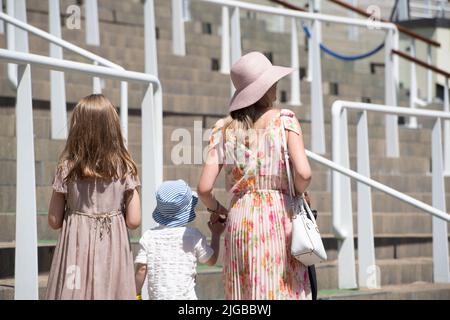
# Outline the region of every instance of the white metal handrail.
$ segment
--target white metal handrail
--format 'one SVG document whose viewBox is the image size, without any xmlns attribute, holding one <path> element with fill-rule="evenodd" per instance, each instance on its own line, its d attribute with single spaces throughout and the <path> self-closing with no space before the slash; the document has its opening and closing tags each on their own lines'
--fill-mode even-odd
<svg viewBox="0 0 450 320">
<path fill-rule="evenodd" d="M 77 46 L 67 41 L 57 37 L 47 32 L 15 18 L 8 15 L 0 11 L 0 19 L 21 29 L 29 32 L 37 36 L 61 47 L 77 54 L 94 62 L 96 62 L 103 66 L 105 66 L 118 69 L 125 70 L 123 67 L 106 59 L 91 52 L 87 50 Z"/>
<path fill-rule="evenodd" d="M 119 70 L 125 70 L 123 67 L 91 52 L 53 35 L 2 12 L 0 12 L 0 20 L 33 34 L 48 41 L 53 44 L 70 51 L 90 60 L 94 63 Z M 66 104 L 65 97 L 61 97 L 57 103 L 51 105 L 52 110 L 52 138 L 57 139 L 65 139 L 67 135 L 66 116 L 65 107 Z M 128 84 L 124 80 L 121 84 L 121 95 L 120 112 L 121 124 L 125 140 L 128 140 Z M 52 81 L 58 82 L 51 84 L 56 86 L 56 90 L 52 90 L 52 95 L 57 94 L 64 90 L 64 78 L 52 78 Z M 64 109 L 62 112 L 57 109 Z M 99 81 L 94 80 L 94 83 Z"/>
<path fill-rule="evenodd" d="M 2 49 L 0 49 L 0 60 L 6 63 L 19 64 L 16 106 L 17 180 L 16 205 L 15 299 L 38 299 L 37 237 L 36 194 L 32 103 L 31 66 L 35 66 L 63 72 L 76 72 L 96 77 L 143 83 L 147 85 L 141 106 L 142 140 L 142 198 L 147 200 L 142 202 L 142 212 L 151 212 L 156 205 L 154 195 L 158 186 L 162 181 L 163 166 L 162 93 L 162 87 L 157 77 L 143 73 L 115 69 L 83 63 Z M 142 227 L 146 229 L 152 226 L 153 222 L 149 215 L 143 215 Z"/>
<path fill-rule="evenodd" d="M 379 283 L 379 276 L 376 272 L 373 226 L 371 188 L 375 188 L 417 208 L 433 216 L 433 258 L 434 282 L 450 282 L 447 224 L 450 220 L 450 216 L 446 212 L 442 141 L 442 121 L 450 121 L 450 112 L 412 109 L 408 108 L 337 100 L 332 107 L 332 159 L 337 164 L 349 168 L 349 155 L 347 109 L 359 111 L 357 125 L 357 170 L 359 174 L 367 178 L 357 180 L 358 227 L 359 287 L 374 287 L 368 283 Z M 432 206 L 392 189 L 377 182 L 367 183 L 370 178 L 370 165 L 367 115 L 368 111 L 388 114 L 424 117 L 435 119 L 432 134 Z M 340 288 L 357 288 L 355 265 L 351 188 L 350 179 L 341 175 L 335 170 L 332 174 L 332 192 L 333 228 L 337 237 L 340 241 L 338 257 L 338 275 Z M 386 141 L 391 138 L 386 135 Z M 357 177 L 345 174 L 349 177 Z"/>
<path fill-rule="evenodd" d="M 236 61 L 241 55 L 240 16 L 239 9 L 285 17 L 291 19 L 291 64 L 293 68 L 298 69 L 298 42 L 296 31 L 298 20 L 305 20 L 311 22 L 312 36 L 310 48 L 312 61 L 308 64 L 311 72 L 308 76 L 312 79 L 311 90 L 311 120 L 312 124 L 311 145 L 312 151 L 322 154 L 326 152 L 321 69 L 320 41 L 321 35 L 321 22 L 337 23 L 351 26 L 370 27 L 386 31 L 385 58 L 385 103 L 389 105 L 397 105 L 398 75 L 398 58 L 391 54 L 391 50 L 398 48 L 398 31 L 395 24 L 388 22 L 372 21 L 372 19 L 361 19 L 336 16 L 311 12 L 302 12 L 294 10 L 231 0 L 197 0 L 195 1 L 221 6 L 222 10 L 222 38 L 221 69 L 222 73 L 228 73 L 230 64 Z M 181 0 L 172 0 L 173 38 L 184 42 L 175 44 L 173 54 L 185 55 L 184 30 L 183 24 L 180 20 Z M 398 156 L 398 138 L 396 141 L 398 123 L 395 116 L 387 115 L 387 129 L 393 138 L 389 143 L 387 150 L 388 156 Z M 291 105 L 300 105 L 300 85 L 298 71 L 291 74 Z M 231 28 L 227 27 L 231 22 Z M 231 11 L 231 20 L 229 15 Z"/>
</svg>

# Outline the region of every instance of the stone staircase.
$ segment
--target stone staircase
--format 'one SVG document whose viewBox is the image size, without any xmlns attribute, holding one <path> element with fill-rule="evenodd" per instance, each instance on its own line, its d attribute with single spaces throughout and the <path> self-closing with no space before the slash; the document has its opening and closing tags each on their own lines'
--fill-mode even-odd
<svg viewBox="0 0 450 320">
<path fill-rule="evenodd" d="M 319 297 L 325 299 L 450 299 L 450 286 L 433 284 L 431 221 L 430 216 L 379 192 L 373 192 L 374 227 L 377 264 L 380 268 L 382 290 L 337 290 L 337 242 L 332 233 L 331 220 L 331 179 L 329 170 L 311 161 L 313 176 L 310 192 L 314 207 L 320 212 L 318 221 L 330 260 L 318 266 Z M 220 60 L 220 8 L 192 1 L 192 21 L 186 23 L 187 57 L 179 57 L 171 54 L 170 0 L 155 0 L 159 72 L 164 94 L 164 179 L 184 179 L 195 189 L 202 165 L 174 164 L 171 160 L 171 153 L 179 141 L 170 141 L 174 129 L 183 128 L 193 133 L 194 121 L 203 121 L 203 128 L 208 128 L 226 114 L 230 93 L 230 78 L 211 68 Z M 420 130 L 400 127 L 400 159 L 385 158 L 384 116 L 368 114 L 372 178 L 425 202 L 431 203 L 431 177 L 430 173 L 431 133 L 427 126 Z M 36 101 L 34 115 L 35 149 L 37 196 L 39 280 L 41 297 L 44 293 L 57 233 L 48 227 L 47 218 L 48 203 L 51 195 L 51 182 L 59 154 L 65 141 L 50 140 L 50 119 L 48 105 L 50 95 L 48 71 L 33 68 L 33 97 Z M 0 63 L 0 192 L 0 299 L 12 299 L 14 292 L 14 261 L 16 173 L 16 151 L 14 102 L 15 92 L 9 88 L 5 75 L 6 65 Z M 68 30 L 63 25 L 63 38 L 88 49 L 131 70 L 144 71 L 144 47 L 142 9 L 140 1 L 99 1 L 101 48 L 84 46 L 84 30 Z M 384 99 L 384 69 L 377 69 L 373 75 L 369 64 L 383 62 L 382 51 L 369 59 L 355 62 L 341 62 L 322 55 L 326 133 L 327 158 L 331 158 L 331 103 L 337 99 L 360 100 L 382 103 Z M 260 17 L 248 19 L 244 11 L 241 20 L 243 53 L 258 50 L 269 54 L 275 64 L 289 65 L 290 34 L 267 31 L 267 23 Z M 329 46 L 350 54 L 371 48 L 382 40 L 381 32 L 363 31 L 368 34 L 359 44 L 346 40 L 345 28 L 326 26 L 322 36 Z M 310 148 L 310 83 L 301 80 L 303 106 L 289 106 L 290 84 L 288 79 L 283 79 L 279 85 L 280 108 L 289 108 L 295 111 L 301 123 L 306 147 Z M 143 87 L 130 83 L 129 149 L 141 168 L 141 124 L 139 107 L 143 94 Z M 221 258 L 215 268 L 200 266 L 197 287 L 199 297 L 207 299 L 222 299 Z M 81 97 L 92 92 L 92 78 L 66 73 L 66 91 L 69 108 Z M 47 2 L 29 1 L 28 22 L 47 31 Z M 351 168 L 356 168 L 356 113 L 349 113 L 349 137 Z M 197 218 L 192 224 L 208 235 L 206 224 L 209 215 L 203 205 L 199 202 Z M 106 80 L 104 92 L 115 104 L 119 104 L 119 83 Z M 48 55 L 48 43 L 30 35 L 30 52 Z M 227 200 L 223 176 L 218 181 L 216 193 L 221 202 Z M 300 41 L 300 64 L 303 69 L 307 64 L 307 54 L 304 41 Z M 133 249 L 136 253 L 140 230 L 130 232 Z M 401 90 L 399 105 L 407 105 L 407 93 Z M 353 207 L 356 213 L 356 184 L 352 181 Z M 65 53 L 66 60 L 86 61 L 70 53 Z M 68 5 L 78 1 L 64 0 L 61 7 L 63 13 Z M 0 47 L 5 47 L 5 37 L 0 35 Z M 446 178 L 446 190 L 450 190 L 450 179 Z M 330 89 L 338 84 L 338 93 Z M 354 223 L 355 233 L 357 224 L 355 215 Z M 446 204 L 450 204 L 450 192 Z M 211 34 L 202 32 L 211 29 Z"/>
</svg>

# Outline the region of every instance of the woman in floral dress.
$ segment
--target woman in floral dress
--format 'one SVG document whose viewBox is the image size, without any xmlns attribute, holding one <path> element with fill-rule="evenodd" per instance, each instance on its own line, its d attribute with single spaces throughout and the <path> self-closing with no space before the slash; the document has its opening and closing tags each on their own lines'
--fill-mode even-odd
<svg viewBox="0 0 450 320">
<path fill-rule="evenodd" d="M 214 223 L 220 223 L 220 216 L 226 216 L 224 271 L 225 299 L 311 299 L 311 291 L 307 268 L 290 255 L 291 224 L 290 199 L 284 159 L 281 134 L 284 126 L 286 132 L 290 164 L 294 173 L 296 192 L 304 192 L 311 180 L 311 170 L 305 153 L 300 125 L 294 113 L 286 109 L 281 110 L 273 108 L 272 104 L 276 99 L 276 85 L 278 80 L 293 71 L 291 68 L 273 66 L 265 56 L 258 52 L 251 52 L 238 60 L 232 68 L 231 75 L 233 83 L 237 90 L 230 103 L 230 116 L 217 122 L 212 129 L 207 159 L 202 172 L 198 187 L 199 196 L 212 214 L 210 220 Z M 226 190 L 233 196 L 227 210 L 214 198 L 213 189 L 217 177 L 223 168 L 225 172 Z"/>
</svg>

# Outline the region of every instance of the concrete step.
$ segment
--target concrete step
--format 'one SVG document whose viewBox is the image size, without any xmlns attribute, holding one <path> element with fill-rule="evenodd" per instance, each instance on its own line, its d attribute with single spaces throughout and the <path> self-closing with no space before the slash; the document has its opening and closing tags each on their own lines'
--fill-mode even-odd
<svg viewBox="0 0 450 320">
<path fill-rule="evenodd" d="M 187 130 L 181 129 L 175 130 L 164 140 L 164 164 L 193 164 L 191 163 L 200 164 L 202 160 L 200 155 L 199 161 L 194 161 L 194 148 L 200 148 L 204 151 L 207 146 L 207 138 L 210 134 L 206 131 L 201 132 L 206 135 L 202 141 L 189 134 Z M 65 144 L 64 140 L 51 140 L 43 138 L 38 138 L 34 140 L 35 148 L 35 161 L 53 161 L 57 160 Z M 431 153 L 431 146 L 425 142 L 402 142 L 400 145 L 400 159 L 407 159 L 411 157 L 416 158 L 429 158 Z M 0 136 L 0 159 L 11 160 L 16 159 L 16 137 Z M 370 149 L 369 157 L 374 158 L 380 158 L 385 156 L 386 144 L 384 139 L 372 139 L 369 141 Z M 141 143 L 136 141 L 132 138 L 128 145 L 130 152 L 137 163 L 141 163 Z M 356 139 L 349 137 L 349 156 L 356 156 Z M 310 150 L 311 140 L 308 134 L 303 134 L 304 147 Z M 327 151 L 323 156 L 330 158 L 331 138 L 327 138 Z M 138 140 L 140 135 L 134 136 Z"/>
<path fill-rule="evenodd" d="M 15 282 L 13 277 L 9 277 L 11 278 L 0 279 L 0 300 L 14 300 L 14 286 Z M 48 282 L 48 273 L 44 274 L 40 274 L 38 278 L 38 286 L 39 298 L 40 300 L 44 300 L 45 298 L 47 282 Z"/>
<path fill-rule="evenodd" d="M 433 277 L 432 264 L 432 259 L 425 257 L 408 257 L 410 258 L 392 259 L 377 259 L 376 263 L 380 271 L 380 278 L 382 287 L 392 285 L 407 285 L 418 281 L 425 282 L 432 282 Z M 222 286 L 222 276 L 221 265 L 219 264 L 215 267 L 199 266 L 197 280 L 197 291 L 200 298 L 223 298 Z M 333 289 L 337 287 L 337 263 L 335 259 L 316 265 L 319 290 Z M 2 273 L 0 283 L 0 294 L 5 300 L 6 294 L 12 294 L 4 287 L 7 286 L 11 289 L 11 283 L 13 275 L 14 265 L 13 259 L 3 260 L 8 262 L 2 265 Z M 38 251 L 39 255 L 39 273 L 48 273 L 53 252 L 52 245 L 41 244 Z M 0 253 L 4 253 L 6 246 L 10 251 L 14 251 L 14 244 L 0 244 L 1 249 Z M 40 284 L 45 284 L 45 277 L 43 274 Z M 136 245 L 133 244 L 133 251 L 137 250 Z"/>
<path fill-rule="evenodd" d="M 415 282 L 411 284 L 393 285 L 385 286 L 379 289 L 340 290 L 322 290 L 318 292 L 318 299 L 323 300 L 450 300 L 450 285 L 448 284 L 431 283 L 423 282 Z"/>
<path fill-rule="evenodd" d="M 427 171 L 428 159 L 424 158 L 391 159 L 381 158 L 371 158 L 371 164 L 372 178 L 376 180 L 401 191 L 406 191 L 411 192 L 415 191 L 426 192 L 431 192 L 431 178 Z M 182 179 L 186 181 L 194 188 L 195 188 L 199 180 L 202 168 L 202 164 L 185 164 L 173 165 L 169 164 L 164 166 L 164 171 L 163 176 L 165 180 Z M 315 162 L 311 162 L 313 177 L 312 181 L 308 189 L 311 191 L 331 191 L 331 178 L 330 171 L 325 167 Z M 35 162 L 36 185 L 49 187 L 52 181 L 57 163 L 57 156 L 54 159 Z M 0 185 L 16 186 L 16 159 L 8 159 L 6 160 L 0 160 Z M 221 188 L 225 187 L 224 176 L 221 172 L 216 182 L 216 187 Z M 445 186 L 446 190 L 450 190 L 450 177 L 445 177 Z M 351 168 L 355 168 L 355 157 L 351 157 Z M 352 190 L 356 191 L 356 182 L 352 182 Z M 141 172 L 142 167 L 138 163 L 138 171 Z"/>
<path fill-rule="evenodd" d="M 168 92 L 164 94 L 163 101 L 163 109 L 166 114 L 175 113 L 180 116 L 206 116 L 218 118 L 228 115 L 229 96 L 224 95 L 226 89 L 220 88 L 216 94 L 212 96 L 209 92 L 205 95 L 194 95 Z M 89 77 L 81 77 L 76 81 L 84 83 L 81 85 L 78 84 L 73 87 L 66 86 L 66 91 L 67 101 L 75 104 L 81 97 L 92 93 L 92 89 Z M 291 105 L 289 102 L 283 102 L 279 101 L 273 106 L 276 108 L 285 108 L 293 110 L 301 122 L 307 122 L 311 119 L 310 115 L 311 109 L 309 102 L 309 93 L 305 93 L 302 99 L 304 105 L 300 106 Z M 354 95 L 349 96 L 343 95 L 332 95 L 324 94 L 324 120 L 325 124 L 331 123 L 331 106 L 337 100 L 343 100 L 360 101 L 362 96 Z M 32 81 L 32 86 L 35 100 L 49 101 L 50 92 L 49 81 L 41 79 L 36 79 Z M 103 92 L 116 106 L 120 106 L 120 92 L 117 87 L 118 83 L 114 83 L 106 80 L 107 86 Z M 142 101 L 140 95 L 140 88 L 130 85 L 129 96 L 129 107 L 131 112 L 136 109 L 140 109 Z M 372 112 L 368 114 L 368 123 L 370 127 L 375 126 L 384 126 L 385 120 L 385 115 Z M 6 97 L 14 98 L 15 94 L 7 85 L 0 89 L 0 94 Z M 350 111 L 348 114 L 348 120 L 349 126 L 355 124 L 358 116 L 358 112 Z M 287 78 L 281 81 L 278 96 L 279 100 L 281 99 L 283 90 L 288 87 Z M 172 86 L 172 91 L 177 91 L 174 87 L 177 84 L 181 84 L 181 80 L 176 82 L 169 81 Z M 200 93 L 203 89 L 194 87 L 196 91 Z M 191 87 L 183 84 L 184 90 Z M 41 74 L 47 77 L 49 73 L 45 72 Z M 374 103 L 383 102 L 380 100 L 373 100 Z M 192 126 L 192 122 L 187 121 L 186 124 Z M 4 105 L 0 109 L 12 106 Z M 222 92 L 222 97 L 216 96 Z M 310 86 L 306 82 L 304 86 Z M 13 114 L 13 110 L 8 113 Z M 289 93 L 286 98 L 289 99 Z"/>
<path fill-rule="evenodd" d="M 15 253 L 15 241 L 10 241 L 4 242 L 0 241 L 0 256 L 2 263 L 0 266 L 0 284 L 2 280 L 15 276 L 14 275 Z M 37 253 L 38 257 L 38 273 L 46 273 L 50 271 L 51 264 L 57 241 L 56 239 L 48 239 L 44 240 L 40 239 L 38 243 Z M 130 241 L 133 257 L 136 257 L 140 248 L 139 242 L 140 236 L 138 235 L 132 237 L 130 235 Z M 218 260 L 218 264 L 222 264 L 222 258 L 224 243 L 223 245 L 223 237 L 221 240 L 221 251 Z M 210 243 L 210 239 L 208 239 L 208 243 Z"/>
<path fill-rule="evenodd" d="M 142 16 L 142 5 L 139 3 L 130 3 L 125 6 L 114 1 L 105 5 L 99 4 L 99 16 L 102 24 L 121 23 L 128 27 L 132 26 L 142 28 L 143 21 Z M 217 33 L 216 28 L 220 27 L 220 7 L 216 5 L 210 5 L 206 12 L 204 6 L 209 4 L 199 3 L 190 3 L 191 13 L 194 20 L 185 24 L 196 22 L 208 22 L 212 24 L 214 33 Z M 244 31 L 256 30 L 269 30 L 267 24 L 269 23 L 268 16 L 257 14 L 255 15 L 256 19 L 248 17 L 246 12 L 241 13 L 241 26 Z M 344 26 L 334 24 L 324 23 L 323 27 L 325 31 L 323 37 L 326 39 L 331 38 L 330 33 L 339 36 L 338 40 L 348 41 L 346 34 L 347 28 Z M 155 12 L 157 20 L 168 19 L 171 15 L 171 6 L 167 1 L 155 2 Z M 44 13 L 48 10 L 46 5 L 42 4 L 39 5 L 33 4 L 28 6 L 29 11 L 39 11 Z M 376 38 L 377 32 L 371 31 L 371 37 L 361 37 L 361 43 L 370 42 L 374 37 Z M 75 4 L 75 0 L 68 0 L 63 2 L 60 13 L 65 14 L 64 8 L 71 4 Z M 283 36 L 287 36 L 290 28 L 285 28 L 285 33 L 275 32 Z M 258 28 L 250 29 L 254 24 Z M 265 5 L 271 5 L 270 3 L 262 2 Z M 105 29 L 101 27 L 101 32 Z M 329 12 L 335 12 L 335 9 Z M 382 36 L 381 32 L 377 33 Z M 366 30 L 362 32 L 368 33 Z M 289 24 L 287 19 L 286 23 Z"/>
<path fill-rule="evenodd" d="M 361 289 L 355 290 L 323 289 L 318 292 L 318 299 L 321 300 L 450 300 L 450 285 L 446 284 L 419 282 L 415 282 L 410 284 L 394 285 L 388 285 L 378 289 Z M 215 269 L 211 268 L 210 270 L 205 270 L 198 274 L 196 291 L 199 298 L 212 300 L 223 299 L 222 292 L 223 288 L 222 284 L 217 282 L 211 283 L 217 268 Z M 10 300 L 14 299 L 14 278 L 9 278 L 0 280 L 0 300 Z M 48 278 L 48 274 L 40 274 L 39 279 L 39 299 L 45 299 L 45 290 Z"/>
<path fill-rule="evenodd" d="M 424 238 L 432 235 L 432 217 L 426 213 L 398 212 L 399 213 L 385 212 L 373 212 L 373 218 L 374 234 L 376 238 L 405 238 L 409 237 Z M 332 222 L 332 212 L 318 212 L 318 217 L 317 222 L 321 233 L 331 238 L 333 233 Z M 207 226 L 210 215 L 207 211 L 197 210 L 197 216 L 192 225 L 200 230 L 203 234 L 209 234 L 210 232 Z M 357 237 L 358 226 L 357 221 L 358 221 L 357 212 L 353 212 L 353 222 L 354 236 Z M 313 202 L 311 207 L 316 208 Z M 448 229 L 450 234 L 450 225 Z M 11 220 L 15 217 L 12 215 Z"/>
<path fill-rule="evenodd" d="M 377 265 L 380 269 L 381 283 L 381 287 L 398 286 L 402 285 L 406 287 L 416 282 L 432 282 L 432 261 L 428 258 L 406 258 L 404 259 L 385 259 L 377 260 Z M 325 290 L 329 291 L 338 287 L 337 278 L 337 266 L 336 261 L 331 261 L 316 266 L 318 285 L 319 290 Z M 222 275 L 221 271 L 212 270 L 208 275 L 208 283 L 212 288 L 202 286 L 199 292 L 203 292 L 207 293 L 214 292 L 214 287 L 221 282 Z M 322 291 L 324 296 L 327 296 L 326 291 Z M 200 280 L 199 282 L 199 290 L 200 288 Z"/>
<path fill-rule="evenodd" d="M 374 235 L 377 239 L 388 238 L 404 239 L 408 238 L 424 239 L 427 243 L 432 233 L 431 223 L 432 219 L 428 214 L 422 213 L 407 213 L 373 212 Z M 0 213 L 0 241 L 10 242 L 15 240 L 15 223 L 16 217 L 14 212 Z M 58 232 L 50 228 L 48 224 L 46 211 L 41 211 L 37 213 L 38 239 L 47 240 L 56 240 L 58 236 Z M 322 233 L 331 239 L 333 238 L 332 217 L 331 212 L 319 212 L 320 217 L 318 220 L 318 225 Z M 207 211 L 197 210 L 197 217 L 191 225 L 197 228 L 204 234 L 210 234 L 207 224 L 210 215 Z M 357 238 L 357 215 L 355 211 L 353 215 L 354 234 Z M 139 228 L 135 230 L 130 230 L 130 236 L 137 238 L 141 232 Z M 415 254 L 421 254 L 426 255 L 424 251 L 419 251 Z M 143 215 L 147 216 L 152 213 L 143 212 Z M 431 251 L 427 253 L 431 254 Z"/>
<path fill-rule="evenodd" d="M 113 10 L 119 16 L 113 21 L 133 23 L 125 25 L 109 23 L 102 23 L 101 28 L 102 44 L 106 46 L 110 45 L 131 48 L 143 48 L 143 30 L 136 25 L 136 21 L 142 19 L 141 5 L 135 5 L 135 13 L 132 21 L 128 21 L 121 19 L 121 15 L 122 11 Z M 260 45 L 259 38 L 264 40 L 261 44 L 267 51 L 267 46 L 277 43 L 283 43 L 283 47 L 289 45 L 289 34 L 269 32 L 265 27 L 265 21 L 257 19 L 255 20 L 242 19 L 241 23 L 243 32 L 244 42 L 244 51 L 249 41 L 249 46 L 254 49 Z M 201 35 L 201 21 L 186 22 L 187 36 L 187 43 L 197 44 L 196 41 L 201 44 L 209 43 L 214 46 L 219 47 L 220 43 L 220 38 L 216 35 L 218 30 L 214 30 L 214 35 Z M 156 14 L 157 26 L 162 30 L 166 31 L 170 29 L 170 12 L 169 8 L 163 7 L 160 13 L 157 8 Z M 34 22 L 39 26 L 45 29 L 46 25 L 45 8 L 40 8 L 45 12 L 37 13 L 30 13 L 29 21 Z M 63 37 L 71 41 L 76 40 L 82 44 L 84 39 L 83 30 L 69 33 Z M 210 16 L 201 9 L 201 20 L 206 21 L 211 20 L 214 29 L 216 20 L 215 15 Z M 115 42 L 111 43 L 107 39 L 116 39 L 122 36 L 120 32 L 126 29 L 132 32 L 126 32 L 127 37 L 123 37 L 125 41 L 122 43 Z M 341 47 L 355 48 L 354 43 L 348 42 L 351 45 L 342 45 L 347 40 L 339 38 L 338 46 Z M 372 47 L 372 37 L 365 37 L 365 39 L 370 40 L 370 47 Z M 167 44 L 161 44 L 160 49 L 168 48 Z M 74 35 L 78 36 L 75 40 L 70 37 Z M 274 49 L 281 48 L 278 44 Z M 112 52 L 119 52 L 116 50 L 109 50 Z M 47 50 L 47 44 L 45 44 L 45 50 Z M 337 65 L 336 60 L 332 64 Z M 109 14 L 108 17 L 115 15 Z M 261 30 L 266 30 L 265 32 L 261 32 Z M 335 36 L 329 38 L 332 40 Z M 124 15 L 129 16 L 126 12 Z M 217 6 L 216 10 L 220 10 Z M 328 33 L 324 37 L 328 36 Z"/>
<path fill-rule="evenodd" d="M 431 217 L 421 213 L 401 213 L 375 212 L 374 217 L 374 233 L 375 255 L 377 259 L 398 259 L 414 257 L 432 257 Z M 0 270 L 0 278 L 9 276 L 13 274 L 15 226 L 15 213 L 2 213 L 0 217 L 0 254 L 1 260 L 6 262 Z M 58 231 L 52 230 L 48 225 L 46 212 L 40 212 L 37 216 L 37 221 L 39 245 L 39 271 L 47 271 L 51 262 L 51 257 L 58 235 Z M 331 213 L 319 211 L 318 222 L 329 260 L 337 259 L 338 242 L 332 233 L 331 218 Z M 208 236 L 210 232 L 206 224 L 209 219 L 209 214 L 199 208 L 197 212 L 197 218 L 189 225 L 197 228 L 204 234 Z M 140 228 L 129 232 L 133 250 L 136 255 L 138 248 L 137 242 L 141 233 Z M 356 250 L 358 247 L 357 222 L 356 213 L 354 215 L 354 243 Z M 221 255 L 218 263 L 222 262 Z M 223 242 L 221 251 L 223 254 Z M 358 258 L 358 250 L 355 254 Z"/>
<path fill-rule="evenodd" d="M 405 173 L 394 173 L 385 172 L 381 173 L 375 173 L 371 175 L 372 179 L 402 192 L 432 192 L 432 179 L 431 175 L 425 172 L 413 173 L 409 172 Z M 202 168 L 202 164 L 191 165 L 187 164 L 176 165 L 164 165 L 164 179 L 168 180 L 179 179 L 183 179 L 195 187 L 200 177 Z M 56 166 L 58 165 L 57 158 L 52 161 L 35 161 L 36 184 L 40 186 L 49 186 L 53 178 Z M 311 183 L 307 189 L 311 191 L 331 191 L 332 186 L 331 173 L 323 167 L 318 170 L 313 170 L 313 177 Z M 8 186 L 12 186 L 16 185 L 16 162 L 14 158 L 7 160 L 0 160 L 0 185 Z M 225 188 L 225 180 L 223 174 L 220 174 L 215 186 L 217 188 Z M 445 185 L 445 190 L 450 190 L 450 177 L 444 177 Z M 352 180 L 352 190 L 357 191 L 357 182 Z M 409 159 L 403 161 L 408 162 L 414 161 Z M 141 171 L 141 166 L 139 165 L 137 170 Z"/>
<path fill-rule="evenodd" d="M 396 259 L 414 257 L 432 257 L 432 248 L 431 217 L 426 214 L 414 213 L 380 213 L 373 213 L 375 257 L 378 259 Z M 331 218 L 331 214 L 326 212 L 319 212 L 318 224 L 327 254 L 329 260 L 337 259 L 337 254 L 338 242 L 333 234 Z M 197 213 L 197 219 L 191 224 L 206 234 L 210 234 L 206 224 L 209 219 L 209 214 L 202 211 Z M 357 218 L 355 213 L 353 218 L 354 230 L 354 244 L 356 257 L 358 257 L 358 249 Z M 423 223 L 423 227 L 418 227 L 418 223 Z"/>
<path fill-rule="evenodd" d="M 198 124 L 206 130 L 212 127 L 225 113 L 221 114 L 203 114 L 173 113 L 166 111 L 163 117 L 164 136 L 169 139 L 174 130 L 179 129 L 188 130 L 192 135 L 194 126 Z M 413 129 L 403 126 L 399 126 L 399 142 L 416 142 L 429 144 L 431 141 L 431 130 L 427 128 Z M 49 110 L 34 110 L 33 114 L 34 124 L 34 133 L 36 138 L 50 138 L 50 114 Z M 14 107 L 0 107 L 0 136 L 10 137 L 15 136 L 15 112 Z M 129 115 L 128 128 L 129 135 L 128 142 L 138 142 L 141 137 L 141 120 L 140 116 Z M 311 131 L 311 124 L 307 115 L 308 110 L 304 107 L 291 107 L 299 119 L 306 141 Z M 369 128 L 369 140 L 374 138 L 381 139 L 385 139 L 385 129 L 384 125 L 371 125 Z M 355 122 L 349 121 L 348 126 L 349 137 L 354 137 L 356 134 L 356 127 Z M 331 132 L 331 124 L 326 121 L 325 126 L 325 132 Z M 374 122 L 380 120 L 376 115 L 372 114 L 368 117 Z M 356 118 L 356 113 L 350 113 L 348 116 Z M 68 111 L 68 122 L 72 112 Z M 331 139 L 327 137 L 327 145 Z M 196 123 L 193 121 L 201 121 L 201 123 Z M 280 107 L 285 107 L 281 104 Z"/>
</svg>

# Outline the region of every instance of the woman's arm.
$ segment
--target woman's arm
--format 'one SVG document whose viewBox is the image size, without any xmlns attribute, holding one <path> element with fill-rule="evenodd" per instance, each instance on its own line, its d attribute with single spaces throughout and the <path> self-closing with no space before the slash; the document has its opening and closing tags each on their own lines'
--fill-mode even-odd
<svg viewBox="0 0 450 320">
<path fill-rule="evenodd" d="M 212 215 L 212 222 L 216 222 L 219 218 L 219 214 L 227 214 L 226 208 L 221 205 L 216 199 L 213 193 L 214 184 L 223 166 L 223 165 L 219 163 L 219 159 L 216 148 L 211 148 L 208 153 L 206 161 L 203 167 L 199 182 L 197 187 L 197 191 L 200 198 L 207 208 L 218 212 Z"/>
<path fill-rule="evenodd" d="M 126 224 L 129 229 L 135 229 L 139 227 L 141 223 L 141 214 L 140 197 L 138 192 L 135 188 L 134 190 L 130 191 L 127 199 L 126 216 Z"/>
<path fill-rule="evenodd" d="M 60 193 L 53 191 L 49 206 L 48 218 L 48 222 L 51 228 L 56 229 L 54 230 L 61 228 L 63 223 L 64 216 L 65 210 L 65 195 L 62 193 Z"/>
<path fill-rule="evenodd" d="M 288 130 L 287 133 L 287 141 L 289 156 L 293 166 L 293 174 L 295 175 L 294 182 L 295 188 L 298 193 L 303 193 L 307 188 L 311 181 L 312 172 L 306 154 L 304 146 L 303 137 L 301 130 L 299 135 L 295 132 Z M 300 129 L 300 125 L 298 124 L 298 125 Z"/>
</svg>

